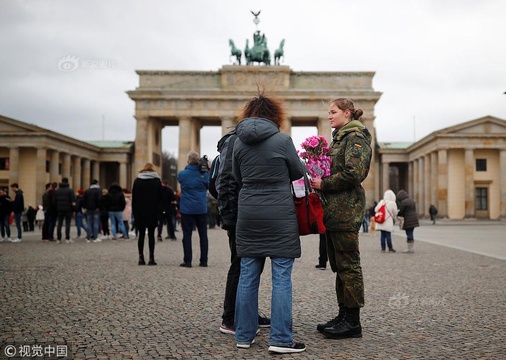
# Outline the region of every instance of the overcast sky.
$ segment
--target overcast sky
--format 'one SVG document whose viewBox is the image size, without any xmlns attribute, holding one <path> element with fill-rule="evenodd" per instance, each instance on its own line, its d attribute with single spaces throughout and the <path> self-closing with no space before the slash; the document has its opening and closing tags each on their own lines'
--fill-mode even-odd
<svg viewBox="0 0 506 360">
<path fill-rule="evenodd" d="M 135 140 L 134 102 L 127 96 L 126 91 L 136 89 L 139 80 L 135 70 L 190 70 L 217 71 L 224 65 L 230 64 L 228 39 L 232 38 L 241 49 L 256 29 L 251 12 L 261 10 L 259 28 L 266 36 L 272 54 L 282 39 L 286 39 L 284 64 L 294 71 L 372 71 L 376 73 L 373 80 L 374 90 L 383 93 L 375 108 L 377 136 L 380 142 L 418 140 L 436 130 L 488 115 L 506 119 L 506 0 L 357 0 L 353 1 L 325 0 L 268 0 L 156 0 L 144 1 L 122 0 L 75 0 L 0 0 L 0 114 L 56 131 L 83 140 Z M 202 130 L 203 153 L 214 156 L 220 129 L 207 127 Z M 173 152 L 177 149 L 177 129 L 170 127 L 163 130 L 163 149 Z M 297 148 L 308 133 L 295 130 L 292 135 Z M 78 67 L 72 70 L 68 59 L 79 59 Z"/>
</svg>

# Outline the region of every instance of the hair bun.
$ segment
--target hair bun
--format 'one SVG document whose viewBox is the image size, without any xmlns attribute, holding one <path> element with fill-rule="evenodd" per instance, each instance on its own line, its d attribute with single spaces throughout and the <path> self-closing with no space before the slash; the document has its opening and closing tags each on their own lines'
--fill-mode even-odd
<svg viewBox="0 0 506 360">
<path fill-rule="evenodd" d="M 354 113 L 353 114 L 353 119 L 358 120 L 363 114 L 363 110 L 361 109 L 355 109 Z"/>
</svg>

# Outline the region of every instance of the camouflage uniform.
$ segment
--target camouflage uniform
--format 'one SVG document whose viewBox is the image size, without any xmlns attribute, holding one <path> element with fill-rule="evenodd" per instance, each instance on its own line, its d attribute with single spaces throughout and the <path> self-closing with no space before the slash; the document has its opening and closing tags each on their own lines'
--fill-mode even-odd
<svg viewBox="0 0 506 360">
<path fill-rule="evenodd" d="M 364 306 L 364 291 L 362 271 L 360 261 L 358 234 L 366 208 L 365 192 L 361 184 L 368 175 L 372 153 L 371 146 L 371 135 L 362 123 L 356 120 L 352 120 L 340 129 L 334 130 L 332 134 L 333 140 L 330 146 L 332 160 L 331 173 L 329 177 L 322 179 L 321 190 L 326 199 L 324 206 L 324 220 L 327 231 L 327 247 L 330 266 L 336 274 L 336 292 L 338 303 L 348 308 L 358 308 Z"/>
</svg>

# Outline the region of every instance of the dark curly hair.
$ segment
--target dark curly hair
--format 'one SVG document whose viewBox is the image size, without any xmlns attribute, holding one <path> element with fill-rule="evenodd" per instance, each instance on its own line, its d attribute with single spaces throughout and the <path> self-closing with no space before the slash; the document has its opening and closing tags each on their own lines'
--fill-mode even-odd
<svg viewBox="0 0 506 360">
<path fill-rule="evenodd" d="M 248 102 L 246 104 L 242 110 L 239 119 L 243 119 L 251 117 L 264 118 L 273 121 L 280 129 L 286 118 L 286 113 L 282 101 L 269 96 L 265 96 L 264 91 L 260 92 L 260 90 L 257 96 L 256 96 Z"/>
</svg>

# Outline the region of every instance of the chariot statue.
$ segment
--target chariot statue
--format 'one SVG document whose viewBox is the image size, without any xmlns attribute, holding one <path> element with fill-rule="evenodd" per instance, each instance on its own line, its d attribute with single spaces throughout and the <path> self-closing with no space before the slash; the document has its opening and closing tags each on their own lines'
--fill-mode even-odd
<svg viewBox="0 0 506 360">
<path fill-rule="evenodd" d="M 264 34 L 261 34 L 258 30 L 253 34 L 254 43 L 253 47 L 249 49 L 249 42 L 250 41 L 246 40 L 246 47 L 244 51 L 245 56 L 246 60 L 246 65 L 249 65 L 255 62 L 262 63 L 269 66 L 271 62 L 270 57 L 270 52 L 267 46 L 267 39 Z"/>
</svg>

